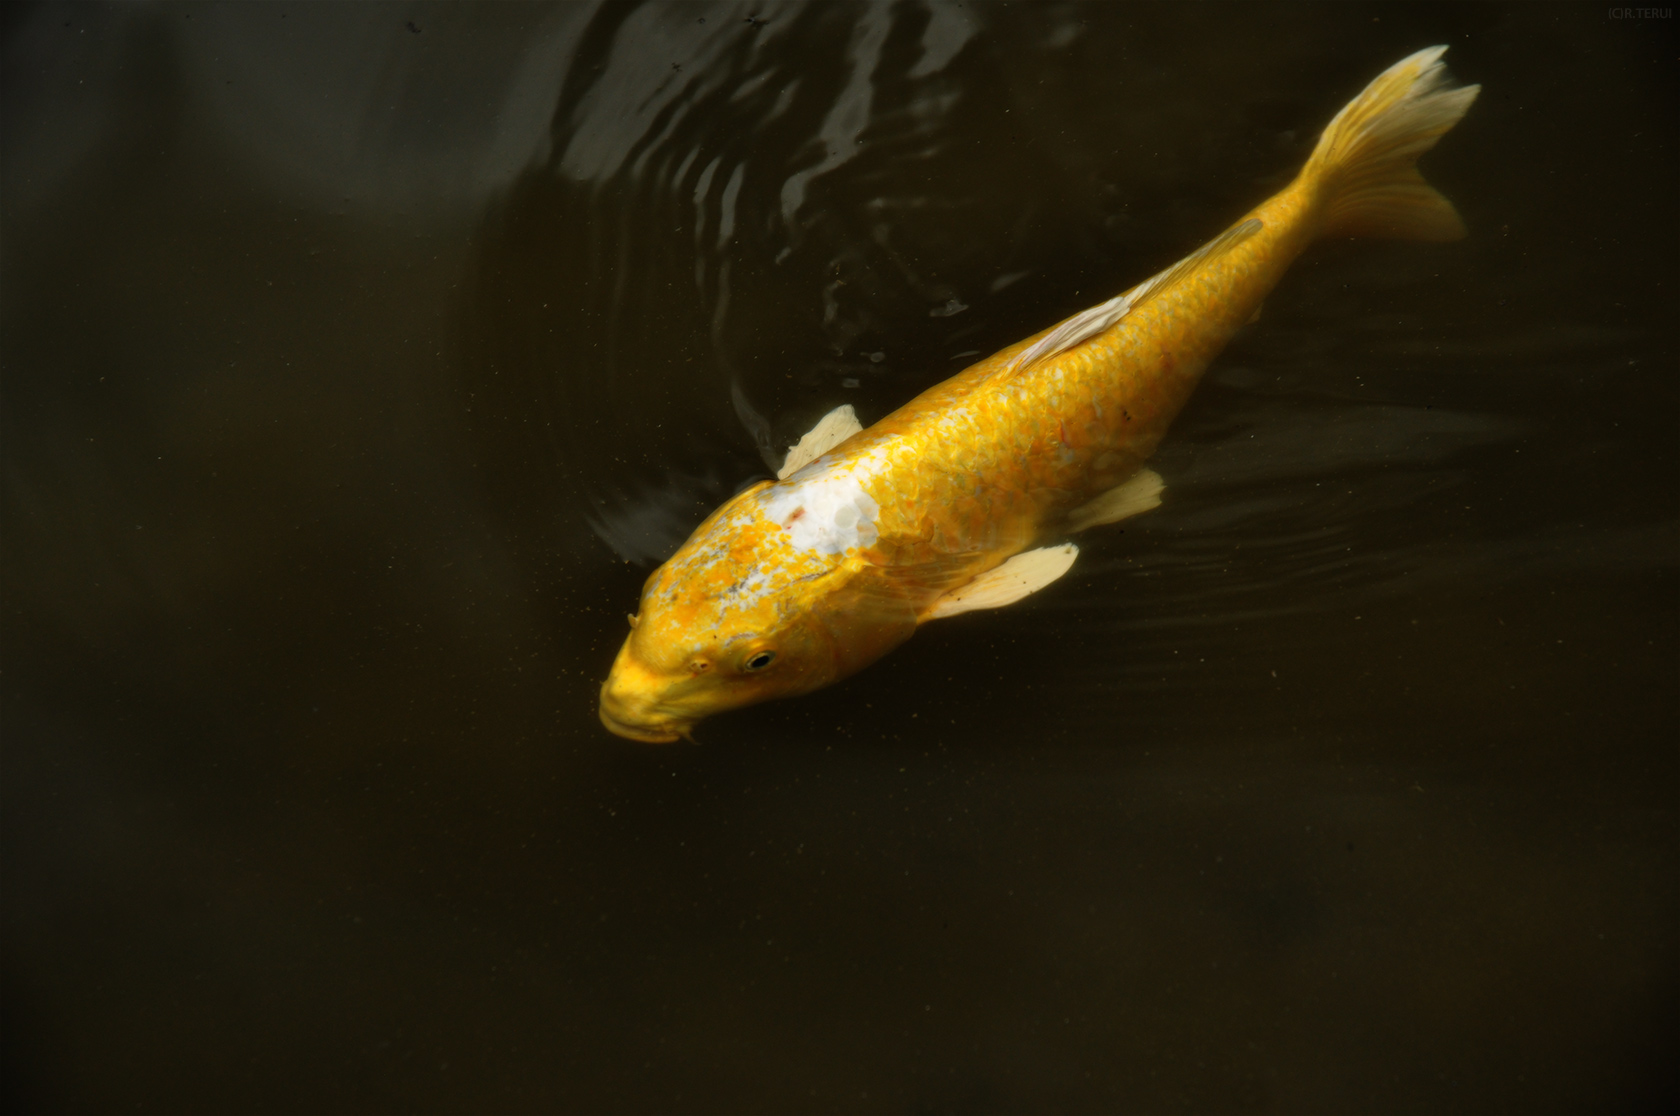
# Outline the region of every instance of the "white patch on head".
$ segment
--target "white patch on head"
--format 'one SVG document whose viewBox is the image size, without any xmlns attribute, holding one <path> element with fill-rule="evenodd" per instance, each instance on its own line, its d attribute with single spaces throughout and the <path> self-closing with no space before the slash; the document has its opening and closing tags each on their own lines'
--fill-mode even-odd
<svg viewBox="0 0 1680 1116">
<path fill-rule="evenodd" d="M 789 532 L 791 546 L 824 554 L 840 554 L 854 547 L 872 546 L 877 540 L 878 504 L 864 491 L 859 477 L 868 477 L 870 470 L 860 462 L 838 467 L 819 460 L 798 471 L 788 481 L 768 489 L 761 498 L 764 511 L 769 519 Z"/>
</svg>

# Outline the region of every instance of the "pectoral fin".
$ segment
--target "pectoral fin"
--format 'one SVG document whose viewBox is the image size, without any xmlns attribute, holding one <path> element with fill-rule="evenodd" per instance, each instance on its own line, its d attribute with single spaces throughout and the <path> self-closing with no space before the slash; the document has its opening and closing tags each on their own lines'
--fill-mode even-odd
<svg viewBox="0 0 1680 1116">
<path fill-rule="evenodd" d="M 1141 470 L 1124 482 L 1069 513 L 1067 529 L 1073 533 L 1098 525 L 1113 523 L 1150 510 L 1160 505 L 1164 482 L 1158 473 L 1148 468 Z"/>
<path fill-rule="evenodd" d="M 1046 586 L 1066 573 L 1077 557 L 1078 547 L 1070 543 L 1035 550 L 1016 555 L 1004 563 L 940 597 L 922 616 L 923 620 L 942 618 L 976 610 L 1002 607 L 1013 603 Z"/>
<path fill-rule="evenodd" d="M 790 449 L 781 469 L 777 472 L 778 479 L 784 479 L 862 429 L 852 405 L 845 404 L 828 413 Z"/>
</svg>

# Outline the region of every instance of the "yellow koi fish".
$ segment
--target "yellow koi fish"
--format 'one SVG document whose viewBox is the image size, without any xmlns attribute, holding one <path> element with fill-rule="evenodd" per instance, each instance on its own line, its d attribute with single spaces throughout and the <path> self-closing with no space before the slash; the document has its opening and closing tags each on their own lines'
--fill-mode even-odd
<svg viewBox="0 0 1680 1116">
<path fill-rule="evenodd" d="M 1331 121 L 1296 180 L 1186 259 L 1116 297 L 986 358 L 863 430 L 848 406 L 831 413 L 792 450 L 777 480 L 750 487 L 717 509 L 646 583 L 629 634 L 600 693 L 600 718 L 612 732 L 639 741 L 674 742 L 707 715 L 810 691 L 852 674 L 906 640 L 925 621 L 1011 604 L 1065 574 L 1078 552 L 1067 536 L 1159 505 L 1162 479 L 1144 466 L 1212 359 L 1257 310 L 1296 256 L 1318 236 L 1372 235 L 1427 240 L 1459 239 L 1465 230 L 1452 205 L 1423 180 L 1414 162 L 1460 119 L 1480 89 L 1450 85 L 1439 46 L 1420 51 L 1385 71 Z"/>
</svg>

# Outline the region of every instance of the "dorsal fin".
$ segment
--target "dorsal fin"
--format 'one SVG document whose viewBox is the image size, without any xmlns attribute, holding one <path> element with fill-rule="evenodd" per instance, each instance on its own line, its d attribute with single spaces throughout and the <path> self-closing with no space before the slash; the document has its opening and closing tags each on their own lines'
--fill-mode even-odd
<svg viewBox="0 0 1680 1116">
<path fill-rule="evenodd" d="M 852 405 L 846 403 L 828 413 L 792 447 L 777 474 L 778 479 L 784 479 L 862 429 Z"/>
<path fill-rule="evenodd" d="M 1244 242 L 1263 228 L 1263 223 L 1258 218 L 1250 218 L 1235 225 L 1170 267 L 1157 274 L 1127 293 L 1134 308 L 1157 298 L 1178 285 L 1204 266 Z"/>
<path fill-rule="evenodd" d="M 1018 371 L 1069 350 L 1113 326 L 1135 309 L 1172 288 L 1206 264 L 1249 238 L 1264 226 L 1258 219 L 1251 218 L 1232 227 L 1175 264 L 1119 296 L 1070 317 L 1014 358 L 1006 368 L 1006 372 Z"/>
<path fill-rule="evenodd" d="M 1007 371 L 1023 369 L 1074 347 L 1093 336 L 1110 328 L 1130 312 L 1133 305 L 1128 292 L 1072 316 L 1058 325 L 1038 341 L 1015 357 L 1008 366 Z"/>
</svg>

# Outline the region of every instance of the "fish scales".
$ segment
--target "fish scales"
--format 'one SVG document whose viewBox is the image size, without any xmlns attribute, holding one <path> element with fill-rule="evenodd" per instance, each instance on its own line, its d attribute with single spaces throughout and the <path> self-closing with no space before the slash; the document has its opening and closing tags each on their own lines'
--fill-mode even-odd
<svg viewBox="0 0 1680 1116">
<path fill-rule="evenodd" d="M 1212 359 L 1248 319 L 1308 239 L 1300 231 L 1311 211 L 1310 184 L 1299 184 L 1243 217 L 1261 221 L 1261 231 L 1228 253 L 1200 267 L 1178 287 L 1079 347 L 1023 370 L 1010 370 L 1012 359 L 1051 331 L 1043 331 L 976 364 L 913 400 L 843 447 L 831 459 L 837 465 L 896 440 L 906 461 L 901 469 L 875 479 L 869 493 L 883 506 L 882 536 L 920 541 L 932 549 L 924 558 L 967 553 L 976 574 L 1001 562 L 1000 541 L 1036 542 L 1070 510 L 1126 479 L 1149 458 Z"/>
<path fill-rule="evenodd" d="M 750 487 L 713 513 L 644 586 L 641 606 L 601 693 L 601 721 L 620 736 L 649 741 L 677 740 L 710 713 L 814 689 L 851 674 L 901 643 L 925 621 L 1012 602 L 1066 573 L 1078 548 L 1051 542 L 1072 532 L 1146 510 L 1159 502 L 1160 481 L 1144 467 L 1206 368 L 1236 331 L 1255 317 L 1262 302 L 1305 246 L 1321 235 L 1378 235 L 1443 241 L 1464 234 L 1455 210 L 1418 175 L 1414 161 L 1464 114 L 1478 88 L 1448 86 L 1438 46 L 1406 58 L 1381 75 L 1331 121 L 1299 177 L 1201 249 L 1123 294 L 994 354 L 924 392 L 865 430 L 840 422 L 831 437 L 843 439 L 782 479 Z M 811 453 L 830 439 L 813 431 Z"/>
</svg>

